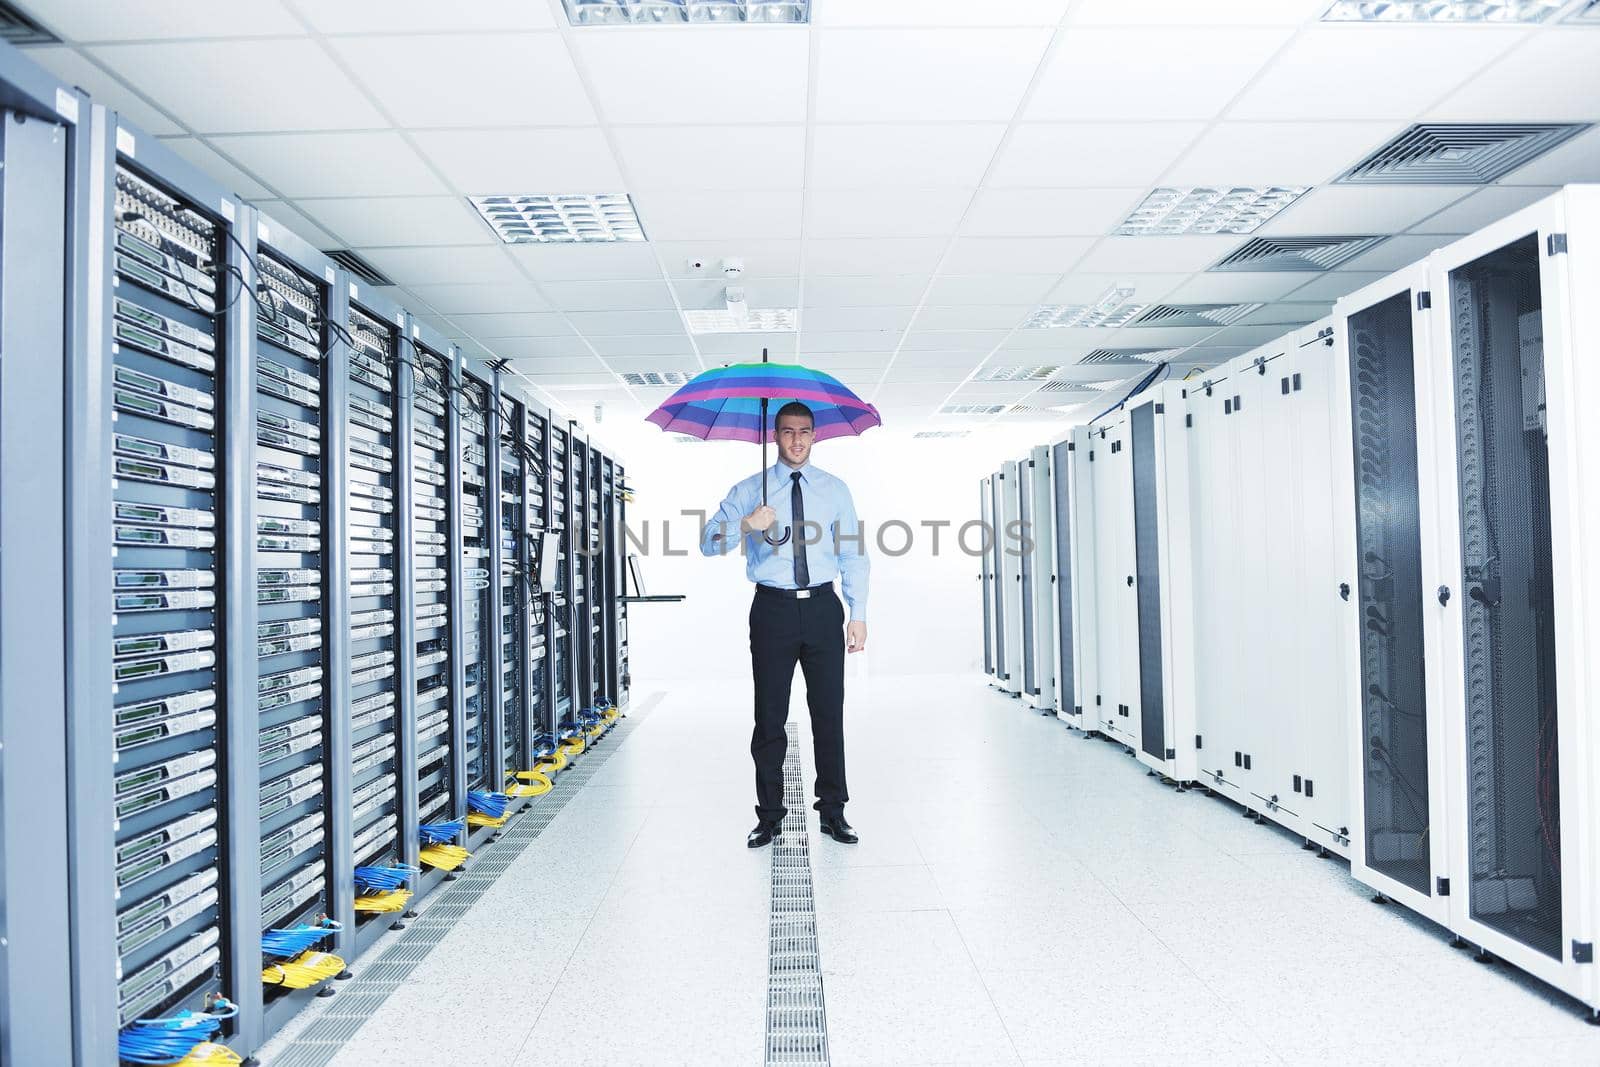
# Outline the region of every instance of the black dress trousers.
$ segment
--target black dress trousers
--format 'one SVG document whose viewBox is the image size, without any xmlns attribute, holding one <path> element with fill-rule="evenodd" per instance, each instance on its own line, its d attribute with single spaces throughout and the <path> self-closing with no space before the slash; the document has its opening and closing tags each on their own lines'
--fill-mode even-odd
<svg viewBox="0 0 1600 1067">
<path fill-rule="evenodd" d="M 749 614 L 750 640 L 754 686 L 754 727 L 750 749 L 755 763 L 759 821 L 771 824 L 781 821 L 787 812 L 783 798 L 783 765 L 787 748 L 786 726 L 794 668 L 798 661 L 804 674 L 814 742 L 816 809 L 825 816 L 841 814 L 847 799 L 842 712 L 843 700 L 845 610 L 831 585 L 816 587 L 809 598 L 793 599 L 756 591 Z"/>
</svg>

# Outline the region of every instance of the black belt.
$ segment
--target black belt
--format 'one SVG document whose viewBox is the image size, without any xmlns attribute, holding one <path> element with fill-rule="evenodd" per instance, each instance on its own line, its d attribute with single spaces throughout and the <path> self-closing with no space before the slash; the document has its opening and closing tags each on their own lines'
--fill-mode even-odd
<svg viewBox="0 0 1600 1067">
<path fill-rule="evenodd" d="M 757 593 L 789 599 L 806 599 L 818 594 L 825 590 L 831 592 L 833 588 L 832 583 L 824 583 L 804 589 L 785 589 L 758 583 L 754 587 Z"/>
</svg>

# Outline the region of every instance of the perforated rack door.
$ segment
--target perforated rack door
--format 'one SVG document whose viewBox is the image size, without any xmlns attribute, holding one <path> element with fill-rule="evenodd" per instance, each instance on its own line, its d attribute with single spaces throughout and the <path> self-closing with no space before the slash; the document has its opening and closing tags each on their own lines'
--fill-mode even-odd
<svg viewBox="0 0 1600 1067">
<path fill-rule="evenodd" d="M 455 620 L 456 590 L 452 584 L 453 532 L 458 519 L 450 487 L 452 441 L 457 431 L 451 382 L 455 371 L 449 354 L 417 341 L 415 333 L 408 339 L 411 422 L 411 487 L 412 571 L 411 604 L 414 613 L 416 786 L 419 825 L 449 821 L 455 814 L 458 785 L 453 776 L 453 753 L 461 741 L 453 732 L 454 683 L 457 652 L 450 639 Z"/>
<path fill-rule="evenodd" d="M 463 688 L 466 789 L 486 789 L 493 783 L 490 749 L 494 737 L 493 712 L 495 697 L 493 690 L 494 599 L 498 594 L 498 581 L 491 556 L 495 503 L 490 493 L 490 473 L 492 385 L 473 373 L 463 373 L 459 416 L 461 448 L 459 482 L 463 578 L 461 597 L 463 643 L 460 652 Z"/>
</svg>

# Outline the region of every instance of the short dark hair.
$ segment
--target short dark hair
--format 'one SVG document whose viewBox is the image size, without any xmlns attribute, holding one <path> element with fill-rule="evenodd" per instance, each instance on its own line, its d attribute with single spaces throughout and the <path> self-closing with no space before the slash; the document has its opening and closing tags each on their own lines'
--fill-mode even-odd
<svg viewBox="0 0 1600 1067">
<path fill-rule="evenodd" d="M 777 420 L 785 416 L 802 416 L 809 420 L 814 428 L 815 424 L 814 414 L 811 408 L 802 402 L 798 401 L 791 401 L 786 403 L 779 409 L 774 417 L 774 427 L 776 426 Z"/>
</svg>

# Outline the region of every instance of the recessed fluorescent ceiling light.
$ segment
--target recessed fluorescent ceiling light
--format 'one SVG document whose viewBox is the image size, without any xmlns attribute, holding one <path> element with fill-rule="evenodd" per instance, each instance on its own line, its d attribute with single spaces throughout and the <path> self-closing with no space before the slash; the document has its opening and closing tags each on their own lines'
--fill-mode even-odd
<svg viewBox="0 0 1600 1067">
<path fill-rule="evenodd" d="M 1144 305 L 1130 302 L 1135 290 L 1131 288 L 1119 288 L 1113 287 L 1101 295 L 1094 303 L 1085 305 L 1041 305 L 1024 321 L 1022 329 L 1081 328 L 1086 327 L 1114 327 L 1122 325 L 1144 310 Z"/>
<path fill-rule="evenodd" d="M 984 369 L 975 377 L 975 381 L 991 382 L 1045 380 L 1061 368 L 1057 365 L 1039 365 L 1037 366 L 996 366 Z"/>
<path fill-rule="evenodd" d="M 1236 187 L 1232 188 L 1156 188 L 1118 229 L 1117 234 L 1127 236 L 1161 236 L 1191 234 L 1249 234 L 1308 191 L 1307 187 L 1275 187 L 1263 188 Z"/>
<path fill-rule="evenodd" d="M 970 430 L 942 430 L 940 431 L 918 431 L 912 435 L 914 439 L 962 438 L 969 435 Z"/>
<path fill-rule="evenodd" d="M 643 241 L 645 237 L 628 194 L 508 194 L 468 198 L 473 205 L 505 243 L 606 243 Z"/>
<path fill-rule="evenodd" d="M 1567 4 L 1568 0 L 1340 0 L 1327 10 L 1321 21 L 1340 22 L 1394 21 L 1399 22 L 1470 22 L 1539 23 Z"/>
<path fill-rule="evenodd" d="M 809 0 L 563 0 L 570 22 L 574 26 L 620 25 L 705 24 L 723 23 L 800 24 L 809 22 Z"/>
<path fill-rule="evenodd" d="M 741 312 L 728 309 L 692 309 L 683 312 L 690 332 L 696 334 L 755 332 L 795 332 L 798 309 L 786 308 L 749 308 Z"/>
<path fill-rule="evenodd" d="M 938 414 L 943 415 L 996 415 L 1007 409 L 1007 404 L 954 404 L 940 407 Z"/>
<path fill-rule="evenodd" d="M 620 376 L 626 385 L 646 387 L 676 387 L 686 384 L 690 376 L 684 372 L 672 371 L 648 371 L 644 372 L 625 372 Z"/>
</svg>

